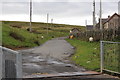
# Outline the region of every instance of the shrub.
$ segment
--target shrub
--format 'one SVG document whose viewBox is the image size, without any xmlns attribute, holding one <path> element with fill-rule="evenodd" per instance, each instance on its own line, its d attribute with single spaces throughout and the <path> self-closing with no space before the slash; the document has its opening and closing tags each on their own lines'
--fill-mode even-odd
<svg viewBox="0 0 120 80">
<path fill-rule="evenodd" d="M 37 40 L 34 41 L 34 42 L 36 45 L 40 46 L 40 42 Z"/>
<path fill-rule="evenodd" d="M 15 32 L 10 32 L 10 34 L 9 35 L 15 39 L 21 41 L 25 41 L 25 38 L 19 34 Z"/>
</svg>

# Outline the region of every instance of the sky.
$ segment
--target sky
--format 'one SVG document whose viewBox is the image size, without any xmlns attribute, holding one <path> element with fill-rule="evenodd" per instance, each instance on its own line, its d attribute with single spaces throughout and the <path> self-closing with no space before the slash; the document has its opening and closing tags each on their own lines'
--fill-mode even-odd
<svg viewBox="0 0 120 80">
<path fill-rule="evenodd" d="M 78 25 L 85 25 L 87 20 L 87 24 L 90 25 L 92 25 L 92 19 L 93 5 L 92 1 L 94 0 L 32 0 L 33 1 L 32 5 L 33 3 L 32 10 L 33 8 L 32 15 L 32 21 L 35 22 L 47 22 L 47 13 L 49 13 L 49 24 L 51 21 L 51 19 L 53 19 L 53 23 L 63 24 Z M 29 15 L 29 2 L 30 0 L 0 0 L 0 20 L 15 21 L 28 21 L 28 23 L 30 18 Z M 102 17 L 107 19 L 108 15 L 111 15 L 115 13 L 118 13 L 118 4 L 119 0 L 102 0 Z M 96 0 L 96 20 L 98 20 L 99 16 L 99 0 Z"/>
</svg>

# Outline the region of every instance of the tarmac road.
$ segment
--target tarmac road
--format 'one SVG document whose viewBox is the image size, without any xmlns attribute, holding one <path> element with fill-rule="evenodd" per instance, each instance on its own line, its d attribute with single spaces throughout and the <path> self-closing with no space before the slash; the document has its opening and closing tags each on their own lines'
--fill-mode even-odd
<svg viewBox="0 0 120 80">
<path fill-rule="evenodd" d="M 31 76 L 29 77 L 33 76 L 35 77 L 36 75 L 47 74 L 54 74 L 68 72 L 82 72 L 87 71 L 84 68 L 75 66 L 76 65 L 71 64 L 71 63 L 68 59 L 68 57 L 74 53 L 74 47 L 69 44 L 65 39 L 64 41 L 65 37 L 60 37 L 62 38 L 56 38 L 48 41 L 44 44 L 38 47 L 33 48 L 25 50 L 22 50 L 18 51 L 21 52 L 23 56 L 23 74 L 24 78 L 26 76 Z"/>
</svg>

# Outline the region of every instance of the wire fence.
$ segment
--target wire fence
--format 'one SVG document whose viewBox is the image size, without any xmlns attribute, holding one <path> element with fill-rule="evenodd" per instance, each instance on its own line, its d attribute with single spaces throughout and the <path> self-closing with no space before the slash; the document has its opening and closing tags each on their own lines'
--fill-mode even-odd
<svg viewBox="0 0 120 80">
<path fill-rule="evenodd" d="M 101 73 L 103 70 L 115 73 L 120 74 L 120 42 L 115 42 L 105 41 L 101 41 Z"/>
<path fill-rule="evenodd" d="M 109 41 L 119 41 L 120 39 L 120 27 L 119 29 L 115 29 L 103 30 L 97 30 L 83 31 L 82 33 L 82 31 L 74 33 L 71 34 L 75 36 L 73 37 L 75 37 L 82 40 L 88 41 L 89 37 L 93 37 L 94 39 L 94 41 L 98 41 L 102 40 Z"/>
</svg>

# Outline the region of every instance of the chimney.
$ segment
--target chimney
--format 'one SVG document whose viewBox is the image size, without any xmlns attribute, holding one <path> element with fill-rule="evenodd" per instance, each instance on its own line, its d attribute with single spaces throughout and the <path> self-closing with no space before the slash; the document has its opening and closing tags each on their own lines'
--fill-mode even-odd
<svg viewBox="0 0 120 80">
<path fill-rule="evenodd" d="M 110 18 L 110 15 L 108 15 L 108 18 Z"/>
</svg>

